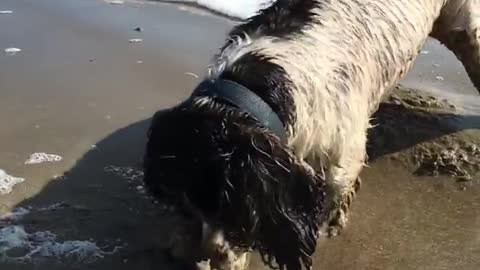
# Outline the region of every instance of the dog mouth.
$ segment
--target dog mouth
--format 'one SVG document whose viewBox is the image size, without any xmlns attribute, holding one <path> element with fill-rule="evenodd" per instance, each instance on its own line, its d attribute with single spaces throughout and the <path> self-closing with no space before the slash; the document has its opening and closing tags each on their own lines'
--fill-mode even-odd
<svg viewBox="0 0 480 270">
<path fill-rule="evenodd" d="M 246 240 L 248 235 L 230 230 L 222 226 L 211 217 L 207 217 L 184 195 L 182 200 L 176 204 L 174 212 L 179 218 L 177 227 L 171 237 L 169 250 L 167 252 L 175 264 L 179 263 L 188 265 L 188 269 L 199 270 L 244 270 L 248 269 L 248 255 L 252 250 L 252 245 L 248 245 Z"/>
<path fill-rule="evenodd" d="M 204 257 L 202 261 L 197 264 L 197 269 L 200 270 L 214 269 L 221 270 L 243 270 L 248 268 L 248 254 L 251 250 L 248 248 L 236 245 L 232 245 L 233 242 L 227 240 L 226 236 L 223 230 L 213 228 L 204 221 L 202 224 L 202 249 L 204 253 Z"/>
</svg>

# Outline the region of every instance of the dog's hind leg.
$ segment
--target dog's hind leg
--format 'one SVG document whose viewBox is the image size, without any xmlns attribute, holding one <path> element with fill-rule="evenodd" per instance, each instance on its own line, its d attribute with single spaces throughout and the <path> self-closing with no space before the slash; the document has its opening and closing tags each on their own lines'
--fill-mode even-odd
<svg viewBox="0 0 480 270">
<path fill-rule="evenodd" d="M 440 16 L 434 26 L 431 36 L 437 39 L 454 53 L 464 66 L 472 82 L 480 93 L 480 0 L 449 0 L 443 9 Z"/>
<path fill-rule="evenodd" d="M 365 163 L 366 153 L 365 147 L 366 143 L 366 136 L 363 131 L 361 136 L 357 137 L 357 140 L 352 140 L 350 146 L 344 149 L 343 153 L 338 160 L 338 162 L 329 169 L 328 175 L 330 190 L 330 212 L 327 221 L 327 232 L 329 236 L 334 236 L 340 233 L 340 230 L 346 226 L 348 219 L 348 212 L 358 190 L 359 190 L 361 182 L 359 175 Z"/>
</svg>

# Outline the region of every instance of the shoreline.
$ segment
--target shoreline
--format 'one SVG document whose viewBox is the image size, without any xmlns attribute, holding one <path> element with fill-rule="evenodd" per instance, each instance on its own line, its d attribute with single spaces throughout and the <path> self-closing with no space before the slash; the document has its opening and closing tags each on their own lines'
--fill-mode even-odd
<svg viewBox="0 0 480 270">
<path fill-rule="evenodd" d="M 225 14 L 210 8 L 198 4 L 192 1 L 192 2 L 181 1 L 175 0 L 144 0 L 146 1 L 150 1 L 159 3 L 163 4 L 167 4 L 174 5 L 182 7 L 191 8 L 198 10 L 204 11 L 208 13 L 213 16 L 216 16 L 224 18 L 229 20 L 235 23 L 239 23 L 245 20 L 242 18 Z"/>
<path fill-rule="evenodd" d="M 224 41 L 225 35 L 234 23 L 224 17 L 206 15 L 162 1 L 126 3 L 114 6 L 101 0 L 3 0 L 1 9 L 13 10 L 12 14 L 0 16 L 0 24 L 9 26 L 0 29 L 0 48 L 17 47 L 23 50 L 15 55 L 0 55 L 0 124 L 0 168 L 10 175 L 26 179 L 13 187 L 13 192 L 0 196 L 0 228 L 17 228 L 7 236 L 15 242 L 1 242 L 8 232 L 0 232 L 0 269 L 51 270 L 70 268 L 99 270 L 108 269 L 178 270 L 186 266 L 171 258 L 175 255 L 193 256 L 195 245 L 190 224 L 175 214 L 173 210 L 157 204 L 145 193 L 141 183 L 141 167 L 147 127 L 154 111 L 173 105 L 187 96 L 199 80 L 184 73 L 202 74 L 210 58 Z M 382 125 L 371 133 L 370 163 L 362 173 L 363 184 L 353 205 L 348 226 L 340 236 L 320 241 L 314 260 L 316 269 L 346 270 L 369 269 L 479 269 L 480 263 L 476 254 L 480 254 L 480 180 L 466 162 L 475 160 L 478 152 L 470 152 L 468 142 L 480 147 L 480 98 L 453 55 L 430 40 L 423 49 L 430 52 L 418 57 L 414 67 L 402 83 L 403 87 L 385 102 L 375 120 Z M 64 253 L 51 257 L 37 253 L 32 260 L 20 264 L 15 261 L 36 248 L 47 252 L 51 246 L 71 247 L 76 242 L 76 256 L 69 257 Z M 50 162 L 24 164 L 34 152 L 62 156 Z M 79 250 L 96 258 L 93 262 L 80 261 Z M 448 156 L 441 156 L 443 148 L 451 147 L 450 143 L 459 145 Z M 251 270 L 267 270 L 255 256 Z M 471 176 L 471 180 L 460 179 L 461 166 Z M 423 163 L 427 174 L 414 174 Z M 177 250 L 171 249 L 173 243 L 184 244 Z M 142 39 L 141 43 L 130 43 L 129 39 Z M 444 76 L 444 81 L 435 80 L 435 76 Z M 12 243 L 22 244 L 11 248 Z"/>
</svg>

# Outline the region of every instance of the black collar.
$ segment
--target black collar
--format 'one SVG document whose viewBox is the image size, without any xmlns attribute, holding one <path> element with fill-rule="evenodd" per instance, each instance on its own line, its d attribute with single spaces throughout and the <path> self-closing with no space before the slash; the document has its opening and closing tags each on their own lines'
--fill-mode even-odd
<svg viewBox="0 0 480 270">
<path fill-rule="evenodd" d="M 287 137 L 285 129 L 279 117 L 263 99 L 247 88 L 233 81 L 221 79 L 212 80 L 206 79 L 198 85 L 192 94 L 192 97 L 197 96 L 205 96 L 215 98 L 222 99 L 230 103 L 239 109 L 244 111 L 259 122 L 262 125 L 270 130 L 279 137 L 281 141 L 286 142 Z"/>
</svg>

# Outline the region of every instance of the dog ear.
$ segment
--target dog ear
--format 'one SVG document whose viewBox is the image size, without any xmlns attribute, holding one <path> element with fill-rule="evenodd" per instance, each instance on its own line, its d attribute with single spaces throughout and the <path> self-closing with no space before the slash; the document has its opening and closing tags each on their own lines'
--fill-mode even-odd
<svg viewBox="0 0 480 270">
<path fill-rule="evenodd" d="M 234 146 L 231 152 L 228 172 L 225 178 L 228 183 L 226 187 L 226 199 L 223 204 L 224 208 L 222 211 L 224 223 L 233 222 L 232 226 L 240 226 L 251 239 L 255 248 L 259 250 L 265 263 L 273 268 L 273 259 L 279 267 L 291 270 L 302 269 L 302 264 L 308 268 L 312 265 L 311 256 L 315 250 L 318 233 L 324 211 L 325 183 L 308 164 L 298 159 L 286 145 L 281 143 L 278 138 L 265 131 L 251 128 L 242 128 L 238 126 L 236 130 L 230 132 L 230 143 Z"/>
<path fill-rule="evenodd" d="M 159 179 L 161 174 L 160 170 L 156 170 L 156 151 L 158 151 L 159 145 L 158 147 L 159 141 L 163 140 L 163 129 L 168 125 L 169 121 L 168 109 L 158 111 L 153 115 L 151 119 L 150 124 L 146 132 L 146 145 L 145 152 L 143 158 L 143 166 L 144 176 L 143 180 L 147 188 L 156 198 L 161 200 L 165 203 L 174 203 L 168 200 L 173 196 L 168 196 L 167 190 L 162 187 L 162 185 L 159 185 L 157 179 Z M 156 137 L 153 137 L 154 133 Z"/>
<path fill-rule="evenodd" d="M 215 226 L 220 227 L 227 235 L 229 242 L 238 247 L 244 246 L 253 247 L 260 251 L 265 262 L 271 266 L 275 263 L 290 270 L 302 269 L 302 264 L 307 267 L 311 266 L 311 256 L 315 250 L 317 236 L 324 212 L 325 184 L 310 166 L 295 156 L 292 151 L 275 136 L 244 115 L 228 111 L 218 115 L 210 106 L 203 111 L 194 112 L 177 109 L 168 113 L 164 111 L 155 114 L 149 133 L 145 162 L 145 182 L 147 187 L 157 198 L 162 197 L 175 203 L 181 193 Z"/>
<path fill-rule="evenodd" d="M 149 192 L 164 203 L 176 205 L 183 209 L 184 203 L 188 202 L 188 207 L 194 206 L 207 215 L 214 215 L 218 211 L 219 197 L 222 182 L 224 158 L 215 143 L 220 132 L 222 115 L 214 114 L 210 115 L 202 111 L 191 111 L 181 105 L 173 108 L 157 112 L 153 117 L 147 135 L 147 141 L 143 163 L 144 167 L 144 182 Z"/>
<path fill-rule="evenodd" d="M 164 110 L 160 110 L 154 113 L 154 115 L 152 116 L 150 125 L 147 131 L 147 139 L 149 140 L 154 129 L 158 129 L 162 128 L 162 125 L 158 123 L 162 123 L 167 120 L 168 113 L 172 110 L 170 109 L 162 109 Z"/>
<path fill-rule="evenodd" d="M 177 154 L 176 147 L 181 141 L 182 132 L 177 132 L 178 127 L 183 127 L 177 124 L 181 120 L 176 113 L 172 113 L 173 109 L 164 109 L 156 112 L 153 116 L 149 127 L 146 134 L 147 140 L 143 160 L 144 178 L 143 180 L 148 190 L 159 200 L 163 203 L 175 204 L 182 199 L 178 197 L 179 191 L 184 189 L 187 184 L 184 178 L 174 178 L 165 177 L 165 167 L 170 167 L 174 168 L 177 162 L 175 155 Z"/>
</svg>

